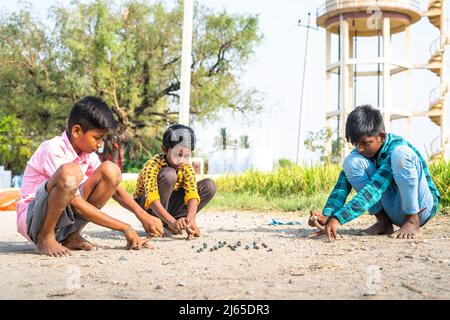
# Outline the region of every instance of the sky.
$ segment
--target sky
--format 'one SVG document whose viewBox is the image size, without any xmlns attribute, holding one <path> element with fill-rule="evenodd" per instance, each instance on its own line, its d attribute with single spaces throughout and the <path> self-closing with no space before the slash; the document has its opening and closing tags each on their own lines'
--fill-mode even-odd
<svg viewBox="0 0 450 320">
<path fill-rule="evenodd" d="M 192 123 L 198 137 L 198 146 L 204 154 L 214 149 L 213 142 L 221 127 L 226 127 L 233 137 L 249 134 L 251 145 L 271 147 L 274 159 L 287 158 L 295 161 L 297 153 L 297 143 L 299 124 L 299 116 L 306 34 L 306 29 L 298 26 L 298 19 L 306 23 L 309 11 L 315 27 L 316 10 L 325 1 L 303 0 L 193 0 L 218 11 L 224 9 L 230 13 L 258 15 L 263 41 L 255 50 L 254 56 L 245 67 L 240 79 L 243 88 L 254 88 L 264 95 L 264 108 L 263 112 L 245 117 L 222 111 L 218 120 L 212 123 Z M 309 44 L 303 105 L 304 115 L 304 133 L 321 130 L 325 124 L 324 94 L 325 90 L 325 31 L 320 27 L 318 30 L 310 29 Z M 424 18 L 411 27 L 412 63 L 425 64 L 429 57 L 429 46 L 433 40 L 439 36 L 439 31 Z M 439 78 L 427 70 L 412 70 L 412 92 L 413 110 L 418 111 L 428 109 L 430 91 L 439 85 Z M 413 118 L 411 142 L 419 149 L 424 156 L 429 153 L 431 141 L 440 135 L 439 128 L 427 118 Z M 376 78 L 358 78 L 356 104 L 370 104 L 377 106 L 377 85 Z M 398 74 L 392 78 L 393 108 L 403 108 L 405 100 L 405 74 Z M 359 37 L 357 43 L 358 57 L 373 57 L 377 55 L 377 41 L 375 37 L 365 38 Z M 393 36 L 393 57 L 402 60 L 405 56 L 404 32 Z M 31 1 L 36 14 L 45 17 L 47 9 L 56 2 L 49 0 Z M 406 135 L 404 120 L 397 120 L 392 123 L 391 132 L 402 135 Z M 16 11 L 20 2 L 0 0 L 0 10 Z M 302 161 L 309 162 L 316 160 L 318 156 L 304 150 Z M 337 81 L 333 80 L 333 101 L 337 100 Z M 426 8 L 428 0 L 419 0 L 423 12 Z M 336 36 L 333 41 L 334 48 L 333 59 L 337 57 Z"/>
</svg>

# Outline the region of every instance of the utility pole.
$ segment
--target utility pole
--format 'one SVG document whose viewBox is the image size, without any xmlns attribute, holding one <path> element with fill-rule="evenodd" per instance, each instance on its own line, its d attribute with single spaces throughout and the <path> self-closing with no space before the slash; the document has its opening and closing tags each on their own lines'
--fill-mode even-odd
<svg viewBox="0 0 450 320">
<path fill-rule="evenodd" d="M 301 27 L 306 28 L 306 35 L 305 52 L 304 56 L 303 75 L 301 91 L 300 103 L 299 120 L 298 134 L 297 149 L 297 165 L 300 165 L 301 161 L 302 151 L 302 145 L 304 140 L 303 133 L 304 135 L 303 128 L 303 112 L 304 92 L 306 80 L 307 68 L 308 49 L 309 43 L 309 30 L 311 29 L 318 30 L 318 28 L 310 26 L 311 13 L 308 13 L 308 20 L 307 25 L 303 25 L 299 19 L 298 26 Z"/>
<path fill-rule="evenodd" d="M 190 96 L 191 73 L 192 55 L 191 57 L 192 47 L 192 35 L 193 13 L 193 0 L 184 0 L 184 10 L 183 29 L 182 48 L 181 71 L 181 92 L 180 96 L 179 117 L 179 124 L 189 125 Z"/>
</svg>

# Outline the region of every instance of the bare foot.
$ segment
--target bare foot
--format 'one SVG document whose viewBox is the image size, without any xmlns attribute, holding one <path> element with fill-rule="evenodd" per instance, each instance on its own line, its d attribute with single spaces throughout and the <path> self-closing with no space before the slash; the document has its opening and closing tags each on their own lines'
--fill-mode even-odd
<svg viewBox="0 0 450 320">
<path fill-rule="evenodd" d="M 413 239 L 417 238 L 420 234 L 420 224 L 418 216 L 418 214 L 414 214 L 416 215 L 408 215 L 405 221 L 398 231 L 394 232 L 391 236 L 392 238 L 405 239 Z"/>
<path fill-rule="evenodd" d="M 393 233 L 394 229 L 393 230 L 393 226 L 391 223 L 377 222 L 375 224 L 365 230 L 361 232 L 361 235 L 366 235 L 371 236 L 389 234 L 389 235 Z"/>
<path fill-rule="evenodd" d="M 67 248 L 66 248 L 57 242 L 55 238 L 52 236 L 53 237 L 38 238 L 35 249 L 35 252 L 39 254 L 46 255 L 53 257 L 59 257 L 68 256 L 72 255 L 71 251 Z"/>
<path fill-rule="evenodd" d="M 394 231 L 392 223 L 385 213 L 382 210 L 380 213 L 376 214 L 377 222 L 373 225 L 367 229 L 361 232 L 361 235 L 367 235 L 372 236 L 377 235 L 388 234 L 392 234 Z"/>
<path fill-rule="evenodd" d="M 95 250 L 99 248 L 97 245 L 91 243 L 84 238 L 77 232 L 70 234 L 62 243 L 62 245 L 71 250 L 79 250 L 90 251 Z"/>
</svg>

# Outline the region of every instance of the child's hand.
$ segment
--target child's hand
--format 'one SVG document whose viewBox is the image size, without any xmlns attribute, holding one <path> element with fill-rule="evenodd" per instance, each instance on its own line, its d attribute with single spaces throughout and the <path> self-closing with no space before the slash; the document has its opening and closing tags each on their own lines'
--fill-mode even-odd
<svg viewBox="0 0 450 320">
<path fill-rule="evenodd" d="M 183 217 L 178 219 L 173 223 L 173 228 L 179 230 L 183 230 L 187 228 L 188 222 L 187 218 Z"/>
<path fill-rule="evenodd" d="M 190 219 L 186 228 L 186 231 L 188 235 L 187 239 L 191 241 L 192 237 L 200 237 L 201 235 L 200 229 L 198 227 L 194 219 Z"/>
<path fill-rule="evenodd" d="M 312 227 L 315 227 L 319 229 L 319 231 L 313 233 L 308 237 L 317 237 L 326 234 L 325 226 L 327 221 L 327 217 L 323 216 L 319 211 L 310 210 L 310 216 L 308 220 L 308 225 Z"/>
<path fill-rule="evenodd" d="M 338 238 L 337 230 L 340 225 L 340 221 L 335 218 L 331 217 L 325 226 L 325 230 L 329 241 L 337 240 Z"/>
<path fill-rule="evenodd" d="M 129 226 L 129 227 L 124 233 L 124 235 L 127 241 L 126 249 L 128 250 L 132 249 L 135 250 L 139 250 L 143 248 L 151 249 L 155 249 L 148 243 L 151 239 L 151 237 L 146 238 L 144 239 L 140 238 L 136 231 Z"/>
<path fill-rule="evenodd" d="M 147 214 L 142 218 L 141 222 L 144 229 L 151 237 L 161 237 L 164 231 L 163 228 L 163 224 L 161 220 L 160 219 Z"/>
<path fill-rule="evenodd" d="M 168 228 L 171 234 L 176 235 L 182 234 L 182 229 L 183 231 L 186 227 L 187 223 L 186 218 L 181 218 L 174 221 L 170 224 L 168 224 Z"/>
<path fill-rule="evenodd" d="M 322 215 L 320 212 L 321 211 L 311 210 L 310 212 L 310 216 L 308 220 L 308 222 L 309 226 L 314 227 L 321 229 L 320 227 L 325 225 L 327 221 L 327 217 Z"/>
</svg>

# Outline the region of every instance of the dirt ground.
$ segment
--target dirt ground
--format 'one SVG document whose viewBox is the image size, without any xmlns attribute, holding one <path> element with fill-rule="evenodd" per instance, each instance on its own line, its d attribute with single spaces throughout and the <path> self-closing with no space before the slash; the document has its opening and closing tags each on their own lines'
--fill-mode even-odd
<svg viewBox="0 0 450 320">
<path fill-rule="evenodd" d="M 0 212 L 0 299 L 247 299 L 450 299 L 450 216 L 438 216 L 424 228 L 421 240 L 394 240 L 384 236 L 358 236 L 359 231 L 371 225 L 372 217 L 364 216 L 340 228 L 343 239 L 329 244 L 324 238 L 307 239 L 313 230 L 306 225 L 306 217 L 299 217 L 298 213 L 215 212 L 199 214 L 198 223 L 203 232 L 202 238 L 187 242 L 183 237 L 152 239 L 155 250 L 127 251 L 120 249 L 126 244 L 123 236 L 119 233 L 89 224 L 84 233 L 90 241 L 108 247 L 94 252 L 74 252 L 73 257 L 53 258 L 33 254 L 33 245 L 28 243 L 16 232 L 15 212 Z M 115 217 L 125 220 L 141 231 L 138 219 L 120 207 L 109 206 L 104 211 Z M 300 225 L 269 225 L 271 217 L 286 222 L 302 222 Z M 214 251 L 208 251 L 220 241 L 227 241 L 225 246 Z M 226 246 L 242 242 L 234 251 Z M 205 242 L 208 248 L 200 253 L 196 252 Z M 260 249 L 254 249 L 253 241 Z"/>
</svg>

